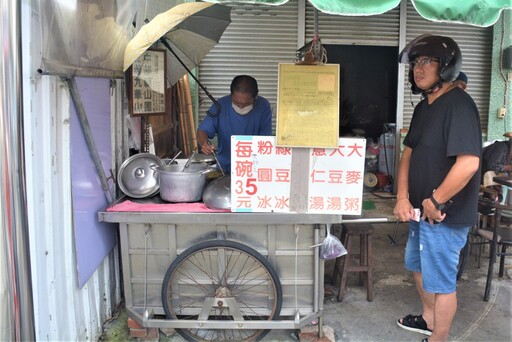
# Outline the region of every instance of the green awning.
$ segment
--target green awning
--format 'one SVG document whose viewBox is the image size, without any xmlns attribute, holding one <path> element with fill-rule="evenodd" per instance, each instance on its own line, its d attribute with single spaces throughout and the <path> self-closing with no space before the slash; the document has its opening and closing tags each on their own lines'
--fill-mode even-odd
<svg viewBox="0 0 512 342">
<path fill-rule="evenodd" d="M 493 25 L 498 19 L 502 10 L 512 8 L 512 0 L 410 0 L 419 14 L 426 19 L 433 21 L 448 22 L 456 22 L 485 27 Z M 401 0 L 307 0 L 316 8 L 322 12 L 331 14 L 353 16 L 362 16 L 382 14 L 398 6 Z M 208 2 L 229 3 L 256 3 L 270 5 L 281 5 L 289 1 L 286 0 L 207 0 Z"/>
<path fill-rule="evenodd" d="M 500 14 L 503 9 L 512 8 L 512 0 L 464 0 L 460 1 L 454 0 L 414 0 L 412 2 L 418 13 L 426 19 L 434 21 L 453 22 L 467 23 L 473 25 L 485 27 L 493 25 L 499 18 Z"/>
</svg>

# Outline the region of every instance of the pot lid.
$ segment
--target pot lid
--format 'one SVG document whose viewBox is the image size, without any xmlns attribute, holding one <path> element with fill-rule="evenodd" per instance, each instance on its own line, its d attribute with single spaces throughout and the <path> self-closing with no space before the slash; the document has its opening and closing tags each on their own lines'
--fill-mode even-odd
<svg viewBox="0 0 512 342">
<path fill-rule="evenodd" d="M 155 170 L 156 167 L 163 165 L 163 161 L 158 157 L 149 153 L 141 153 L 134 155 L 124 161 L 118 173 L 117 181 L 120 188 L 126 195 L 135 198 L 142 198 L 151 196 L 157 193 L 159 189 L 159 181 L 158 174 Z"/>
<path fill-rule="evenodd" d="M 231 179 L 230 175 L 226 175 L 218 178 L 209 183 L 205 189 L 203 193 L 203 201 L 206 206 L 211 209 L 231 209 Z"/>
</svg>

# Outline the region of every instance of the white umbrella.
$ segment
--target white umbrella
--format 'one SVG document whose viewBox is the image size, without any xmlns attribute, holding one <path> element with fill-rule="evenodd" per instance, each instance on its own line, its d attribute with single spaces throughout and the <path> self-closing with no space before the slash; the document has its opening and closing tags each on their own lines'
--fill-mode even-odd
<svg viewBox="0 0 512 342">
<path fill-rule="evenodd" d="M 231 22 L 230 14 L 231 8 L 223 5 L 201 2 L 195 3 L 183 3 L 155 16 L 149 23 L 145 24 L 130 42 L 126 46 L 124 57 L 124 71 L 151 46 L 160 40 L 173 54 L 167 54 L 167 80 L 174 85 L 188 70 L 196 67 L 204 57 L 218 42 L 227 27 Z"/>
</svg>

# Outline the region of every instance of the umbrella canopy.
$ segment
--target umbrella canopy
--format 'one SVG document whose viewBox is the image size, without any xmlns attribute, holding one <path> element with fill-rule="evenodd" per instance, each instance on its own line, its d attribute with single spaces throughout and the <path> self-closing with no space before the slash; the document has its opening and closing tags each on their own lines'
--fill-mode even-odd
<svg viewBox="0 0 512 342">
<path fill-rule="evenodd" d="M 503 9 L 512 8 L 512 0 L 410 0 L 413 4 L 419 14 L 426 19 L 433 21 L 452 22 L 458 22 L 485 27 L 493 25 L 498 19 Z M 364 1 L 358 0 L 307 0 L 317 9 L 322 12 L 332 14 L 357 16 L 381 14 L 390 10 L 399 5 L 400 0 L 368 0 Z M 257 3 L 271 5 L 280 5 L 289 1 L 287 0 L 238 0 L 235 2 Z M 211 2 L 224 3 L 232 2 L 235 0 L 206 0 Z"/>
<path fill-rule="evenodd" d="M 230 15 L 231 7 L 211 3 L 199 2 L 197 3 L 183 3 L 155 16 L 150 22 L 144 25 L 126 47 L 124 57 L 124 71 L 150 47 L 162 38 L 169 44 L 172 50 L 189 70 L 195 68 L 209 51 L 215 46 L 231 21 Z M 169 82 L 174 85 L 187 71 L 173 54 L 168 53 L 167 76 Z"/>
</svg>

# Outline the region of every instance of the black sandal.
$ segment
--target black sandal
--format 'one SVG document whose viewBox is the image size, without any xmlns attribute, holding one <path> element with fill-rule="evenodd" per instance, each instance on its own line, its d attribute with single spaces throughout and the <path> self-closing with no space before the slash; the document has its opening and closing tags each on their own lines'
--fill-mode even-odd
<svg viewBox="0 0 512 342">
<path fill-rule="evenodd" d="M 416 316 L 412 315 L 408 315 L 403 318 L 401 323 L 400 320 L 397 320 L 397 325 L 402 328 L 409 331 L 418 332 L 418 333 L 426 335 L 431 336 L 432 332 L 433 331 L 427 328 L 427 324 L 421 315 Z"/>
</svg>

